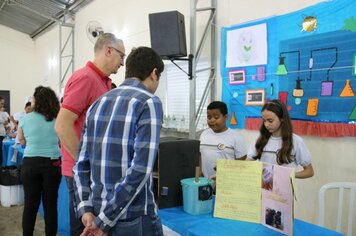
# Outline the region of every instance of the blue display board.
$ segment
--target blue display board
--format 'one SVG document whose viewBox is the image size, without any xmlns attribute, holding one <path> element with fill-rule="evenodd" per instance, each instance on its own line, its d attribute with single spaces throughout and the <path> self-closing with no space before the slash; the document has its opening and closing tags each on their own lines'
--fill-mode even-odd
<svg viewBox="0 0 356 236">
<path fill-rule="evenodd" d="M 354 110 L 356 106 L 356 72 L 355 68 L 356 46 L 356 1 L 350 0 L 335 0 L 321 3 L 292 13 L 238 25 L 221 29 L 221 65 L 222 87 L 222 100 L 228 104 L 230 117 L 228 125 L 233 128 L 245 128 L 245 122 L 248 117 L 260 117 L 262 104 L 269 100 L 279 98 L 285 101 L 292 119 L 319 122 L 355 123 Z M 231 50 L 235 46 L 231 42 L 231 32 L 250 28 L 262 24 L 266 24 L 267 58 L 266 63 L 260 64 L 238 66 L 231 66 L 234 59 L 231 55 Z M 283 57 L 283 61 L 288 73 L 278 75 L 277 70 L 281 61 L 279 57 Z M 235 76 L 234 71 L 243 71 L 245 75 L 244 79 Z M 305 26 L 314 26 L 312 30 L 307 31 Z M 241 40 L 236 40 L 236 47 L 240 47 Z M 243 49 L 247 52 L 251 48 L 244 45 Z M 237 78 L 244 83 L 234 83 Z"/>
</svg>

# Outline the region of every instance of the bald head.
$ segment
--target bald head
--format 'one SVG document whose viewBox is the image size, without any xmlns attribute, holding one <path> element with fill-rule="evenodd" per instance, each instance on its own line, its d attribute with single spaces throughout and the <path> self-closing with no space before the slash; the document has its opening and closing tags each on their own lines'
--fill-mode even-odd
<svg viewBox="0 0 356 236">
<path fill-rule="evenodd" d="M 94 47 L 94 52 L 96 53 L 100 51 L 107 46 L 122 44 L 123 44 L 123 42 L 122 40 L 117 38 L 114 34 L 110 33 L 103 33 L 105 34 L 100 35 L 97 40 Z"/>
<path fill-rule="evenodd" d="M 118 70 L 121 66 L 124 66 L 125 50 L 124 44 L 122 40 L 117 38 L 114 34 L 110 33 L 105 33 L 100 35 L 97 40 L 94 47 L 94 59 L 93 61 L 94 65 L 107 75 L 116 74 Z"/>
</svg>

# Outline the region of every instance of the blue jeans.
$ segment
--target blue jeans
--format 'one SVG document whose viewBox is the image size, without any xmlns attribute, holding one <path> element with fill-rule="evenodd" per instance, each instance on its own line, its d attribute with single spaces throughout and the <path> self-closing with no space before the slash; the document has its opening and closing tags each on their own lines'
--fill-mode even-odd
<svg viewBox="0 0 356 236">
<path fill-rule="evenodd" d="M 146 216 L 141 216 L 133 219 L 118 221 L 117 223 L 112 229 L 109 234 L 109 236 L 119 236 L 117 235 L 124 236 L 163 236 L 163 231 L 161 222 L 159 217 L 155 215 L 144 215 Z"/>
<path fill-rule="evenodd" d="M 77 213 L 75 203 L 75 199 L 74 182 L 73 177 L 65 176 L 66 177 L 67 185 L 69 193 L 69 207 L 70 227 L 70 235 L 73 236 L 78 236 L 82 233 L 84 229 L 84 225 L 83 225 L 81 220 L 79 218 L 78 220 Z"/>
</svg>

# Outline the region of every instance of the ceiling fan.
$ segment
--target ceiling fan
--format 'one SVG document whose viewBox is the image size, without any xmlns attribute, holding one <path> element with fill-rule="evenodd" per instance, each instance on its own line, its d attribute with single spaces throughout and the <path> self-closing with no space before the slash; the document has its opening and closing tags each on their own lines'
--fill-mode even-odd
<svg viewBox="0 0 356 236">
<path fill-rule="evenodd" d="M 89 40 L 93 43 L 95 43 L 98 36 L 104 33 L 104 31 L 100 23 L 96 21 L 92 21 L 88 22 L 86 29 L 87 36 Z"/>
</svg>

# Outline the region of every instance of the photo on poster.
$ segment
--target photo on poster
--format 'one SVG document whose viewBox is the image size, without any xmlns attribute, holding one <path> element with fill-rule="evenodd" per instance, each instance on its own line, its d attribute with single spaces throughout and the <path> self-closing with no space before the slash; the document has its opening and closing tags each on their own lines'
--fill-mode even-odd
<svg viewBox="0 0 356 236">
<path fill-rule="evenodd" d="M 273 191 L 273 174 L 274 166 L 272 165 L 265 165 L 262 170 L 262 188 L 268 191 Z"/>
<path fill-rule="evenodd" d="M 260 106 L 264 105 L 265 101 L 265 89 L 253 89 L 251 90 L 246 90 L 245 93 L 245 105 L 248 106 Z"/>
<path fill-rule="evenodd" d="M 265 210 L 265 224 L 266 224 L 275 228 L 283 231 L 284 227 L 283 222 L 283 215 L 282 211 L 276 210 L 278 209 L 268 208 L 268 206 Z"/>
<path fill-rule="evenodd" d="M 243 69 L 239 69 L 241 70 L 234 70 L 229 72 L 229 84 L 245 84 L 246 80 L 245 75 L 245 70 Z"/>
</svg>

